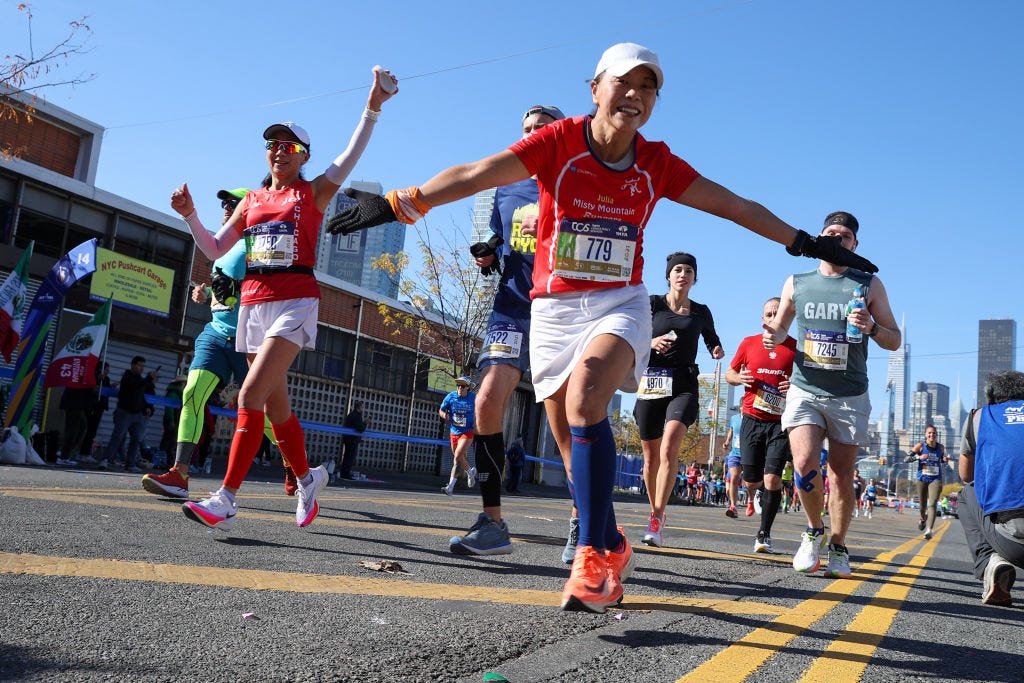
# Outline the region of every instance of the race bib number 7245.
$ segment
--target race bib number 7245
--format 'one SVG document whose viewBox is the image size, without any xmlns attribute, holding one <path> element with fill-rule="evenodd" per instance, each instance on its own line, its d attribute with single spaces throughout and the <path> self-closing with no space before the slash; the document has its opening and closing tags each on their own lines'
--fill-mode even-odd
<svg viewBox="0 0 1024 683">
<path fill-rule="evenodd" d="M 843 371 L 847 369 L 847 363 L 849 346 L 844 332 L 808 329 L 803 340 L 803 348 L 804 354 L 803 367 L 834 371 Z"/>
</svg>

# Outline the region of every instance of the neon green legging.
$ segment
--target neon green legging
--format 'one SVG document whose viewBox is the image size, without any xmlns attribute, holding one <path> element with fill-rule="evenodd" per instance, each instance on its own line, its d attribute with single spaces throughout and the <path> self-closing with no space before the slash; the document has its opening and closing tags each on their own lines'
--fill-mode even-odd
<svg viewBox="0 0 1024 683">
<path fill-rule="evenodd" d="M 188 464 L 202 435 L 205 421 L 204 411 L 206 404 L 221 380 L 216 373 L 203 369 L 193 369 L 189 371 L 187 383 L 182 396 L 182 407 L 179 420 L 175 458 L 176 463 Z M 265 418 L 264 432 L 276 446 L 270 421 Z"/>
</svg>

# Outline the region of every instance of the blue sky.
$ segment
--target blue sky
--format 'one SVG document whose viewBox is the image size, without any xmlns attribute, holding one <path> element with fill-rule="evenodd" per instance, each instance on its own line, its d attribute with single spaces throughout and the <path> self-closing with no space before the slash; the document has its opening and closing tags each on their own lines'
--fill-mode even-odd
<svg viewBox="0 0 1024 683">
<path fill-rule="evenodd" d="M 814 232 L 830 210 L 850 210 L 861 220 L 860 251 L 878 264 L 898 320 L 905 315 L 912 350 L 911 381 L 945 382 L 969 404 L 975 395 L 977 319 L 1024 317 L 1020 301 L 1021 185 L 1024 161 L 1020 116 L 1024 59 L 1018 44 L 1024 4 L 1014 0 L 829 2 L 796 0 L 546 3 L 415 2 L 355 3 L 180 2 L 162 5 L 121 1 L 55 0 L 34 5 L 34 39 L 38 50 L 65 33 L 67 22 L 85 15 L 93 31 L 90 49 L 64 71 L 95 73 L 91 83 L 47 92 L 47 100 L 106 127 L 97 185 L 168 214 L 170 191 L 187 180 L 208 226 L 218 220 L 217 188 L 256 184 L 266 171 L 261 133 L 268 124 L 293 119 L 311 132 L 311 174 L 317 173 L 344 147 L 364 103 L 372 65 L 382 63 L 399 77 L 401 93 L 387 105 L 369 147 L 350 179 L 379 181 L 387 188 L 420 184 L 445 167 L 494 153 L 517 139 L 520 113 L 533 103 L 555 104 L 571 115 L 590 111 L 588 80 L 603 49 L 618 41 L 638 41 L 659 53 L 666 85 L 643 135 L 666 143 L 704 175 L 760 202 L 793 225 Z M 647 229 L 645 279 L 651 292 L 664 292 L 664 255 L 682 249 L 698 256 L 700 278 L 691 295 L 712 308 L 729 360 L 741 337 L 758 332 L 761 303 L 779 292 L 787 275 L 814 266 L 728 222 L 662 201 Z M 0 2 L 0 40 L 5 53 L 26 50 L 25 27 L 13 1 Z M 882 411 L 888 353 L 873 345 L 869 362 L 874 418 Z M 432 230 L 469 225 L 471 201 L 436 209 L 427 219 Z M 702 369 L 713 370 L 711 355 L 700 354 Z M 1024 339 L 1018 331 L 1018 369 Z"/>
</svg>

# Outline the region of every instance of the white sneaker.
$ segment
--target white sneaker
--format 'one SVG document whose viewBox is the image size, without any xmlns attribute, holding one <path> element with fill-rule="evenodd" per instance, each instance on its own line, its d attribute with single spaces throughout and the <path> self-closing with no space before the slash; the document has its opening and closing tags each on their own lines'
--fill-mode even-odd
<svg viewBox="0 0 1024 683">
<path fill-rule="evenodd" d="M 319 510 L 317 496 L 320 490 L 328 483 L 329 475 L 322 465 L 315 468 L 310 468 L 309 472 L 312 477 L 312 481 L 308 485 L 304 485 L 300 479 L 298 483 L 296 517 L 296 522 L 299 527 L 306 527 L 317 517 Z"/>
<path fill-rule="evenodd" d="M 185 516 L 192 520 L 212 528 L 227 531 L 231 530 L 237 513 L 237 504 L 229 499 L 221 489 L 205 500 L 197 503 L 190 501 L 183 504 L 182 509 Z"/>
<path fill-rule="evenodd" d="M 990 558 L 983 575 L 983 587 L 982 600 L 983 604 L 1006 606 L 1012 606 L 1012 601 L 1010 592 L 1016 577 L 1016 571 L 1013 565 L 997 553 L 993 552 Z"/>
<path fill-rule="evenodd" d="M 927 528 L 924 533 L 923 536 L 925 540 L 930 540 L 933 536 L 933 532 L 931 528 Z"/>
<path fill-rule="evenodd" d="M 820 566 L 819 552 L 827 543 L 827 534 L 823 529 L 821 534 L 815 534 L 809 530 L 805 530 L 801 535 L 801 544 L 793 559 L 793 566 L 794 570 L 805 573 L 812 573 L 817 571 Z"/>
<path fill-rule="evenodd" d="M 762 515 L 762 508 L 761 504 L 762 490 L 758 489 L 755 493 L 753 501 L 755 513 L 758 515 Z"/>
<path fill-rule="evenodd" d="M 755 539 L 754 546 L 754 553 L 774 554 L 771 537 L 759 531 Z"/>
<path fill-rule="evenodd" d="M 642 540 L 644 544 L 655 547 L 662 547 L 662 531 L 667 515 L 663 515 L 660 519 L 651 513 L 647 530 Z"/>
<path fill-rule="evenodd" d="M 467 485 L 470 489 L 475 486 L 477 481 L 477 468 L 471 467 L 467 472 Z"/>
<path fill-rule="evenodd" d="M 447 485 L 442 487 L 442 492 L 449 496 L 453 495 L 456 482 L 454 479 L 450 479 L 449 483 Z"/>
<path fill-rule="evenodd" d="M 849 561 L 849 555 L 845 546 L 832 544 L 828 548 L 828 564 L 825 570 L 825 575 L 834 578 L 851 578 L 852 576 Z"/>
</svg>

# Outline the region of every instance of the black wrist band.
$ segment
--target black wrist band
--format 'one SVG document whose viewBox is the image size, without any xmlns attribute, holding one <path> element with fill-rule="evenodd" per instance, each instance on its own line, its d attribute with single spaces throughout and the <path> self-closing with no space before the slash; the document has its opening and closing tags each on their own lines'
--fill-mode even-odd
<svg viewBox="0 0 1024 683">
<path fill-rule="evenodd" d="M 879 326 L 877 322 L 873 320 L 873 324 L 871 329 L 868 333 L 869 338 L 874 338 L 877 334 L 879 330 Z"/>
</svg>

